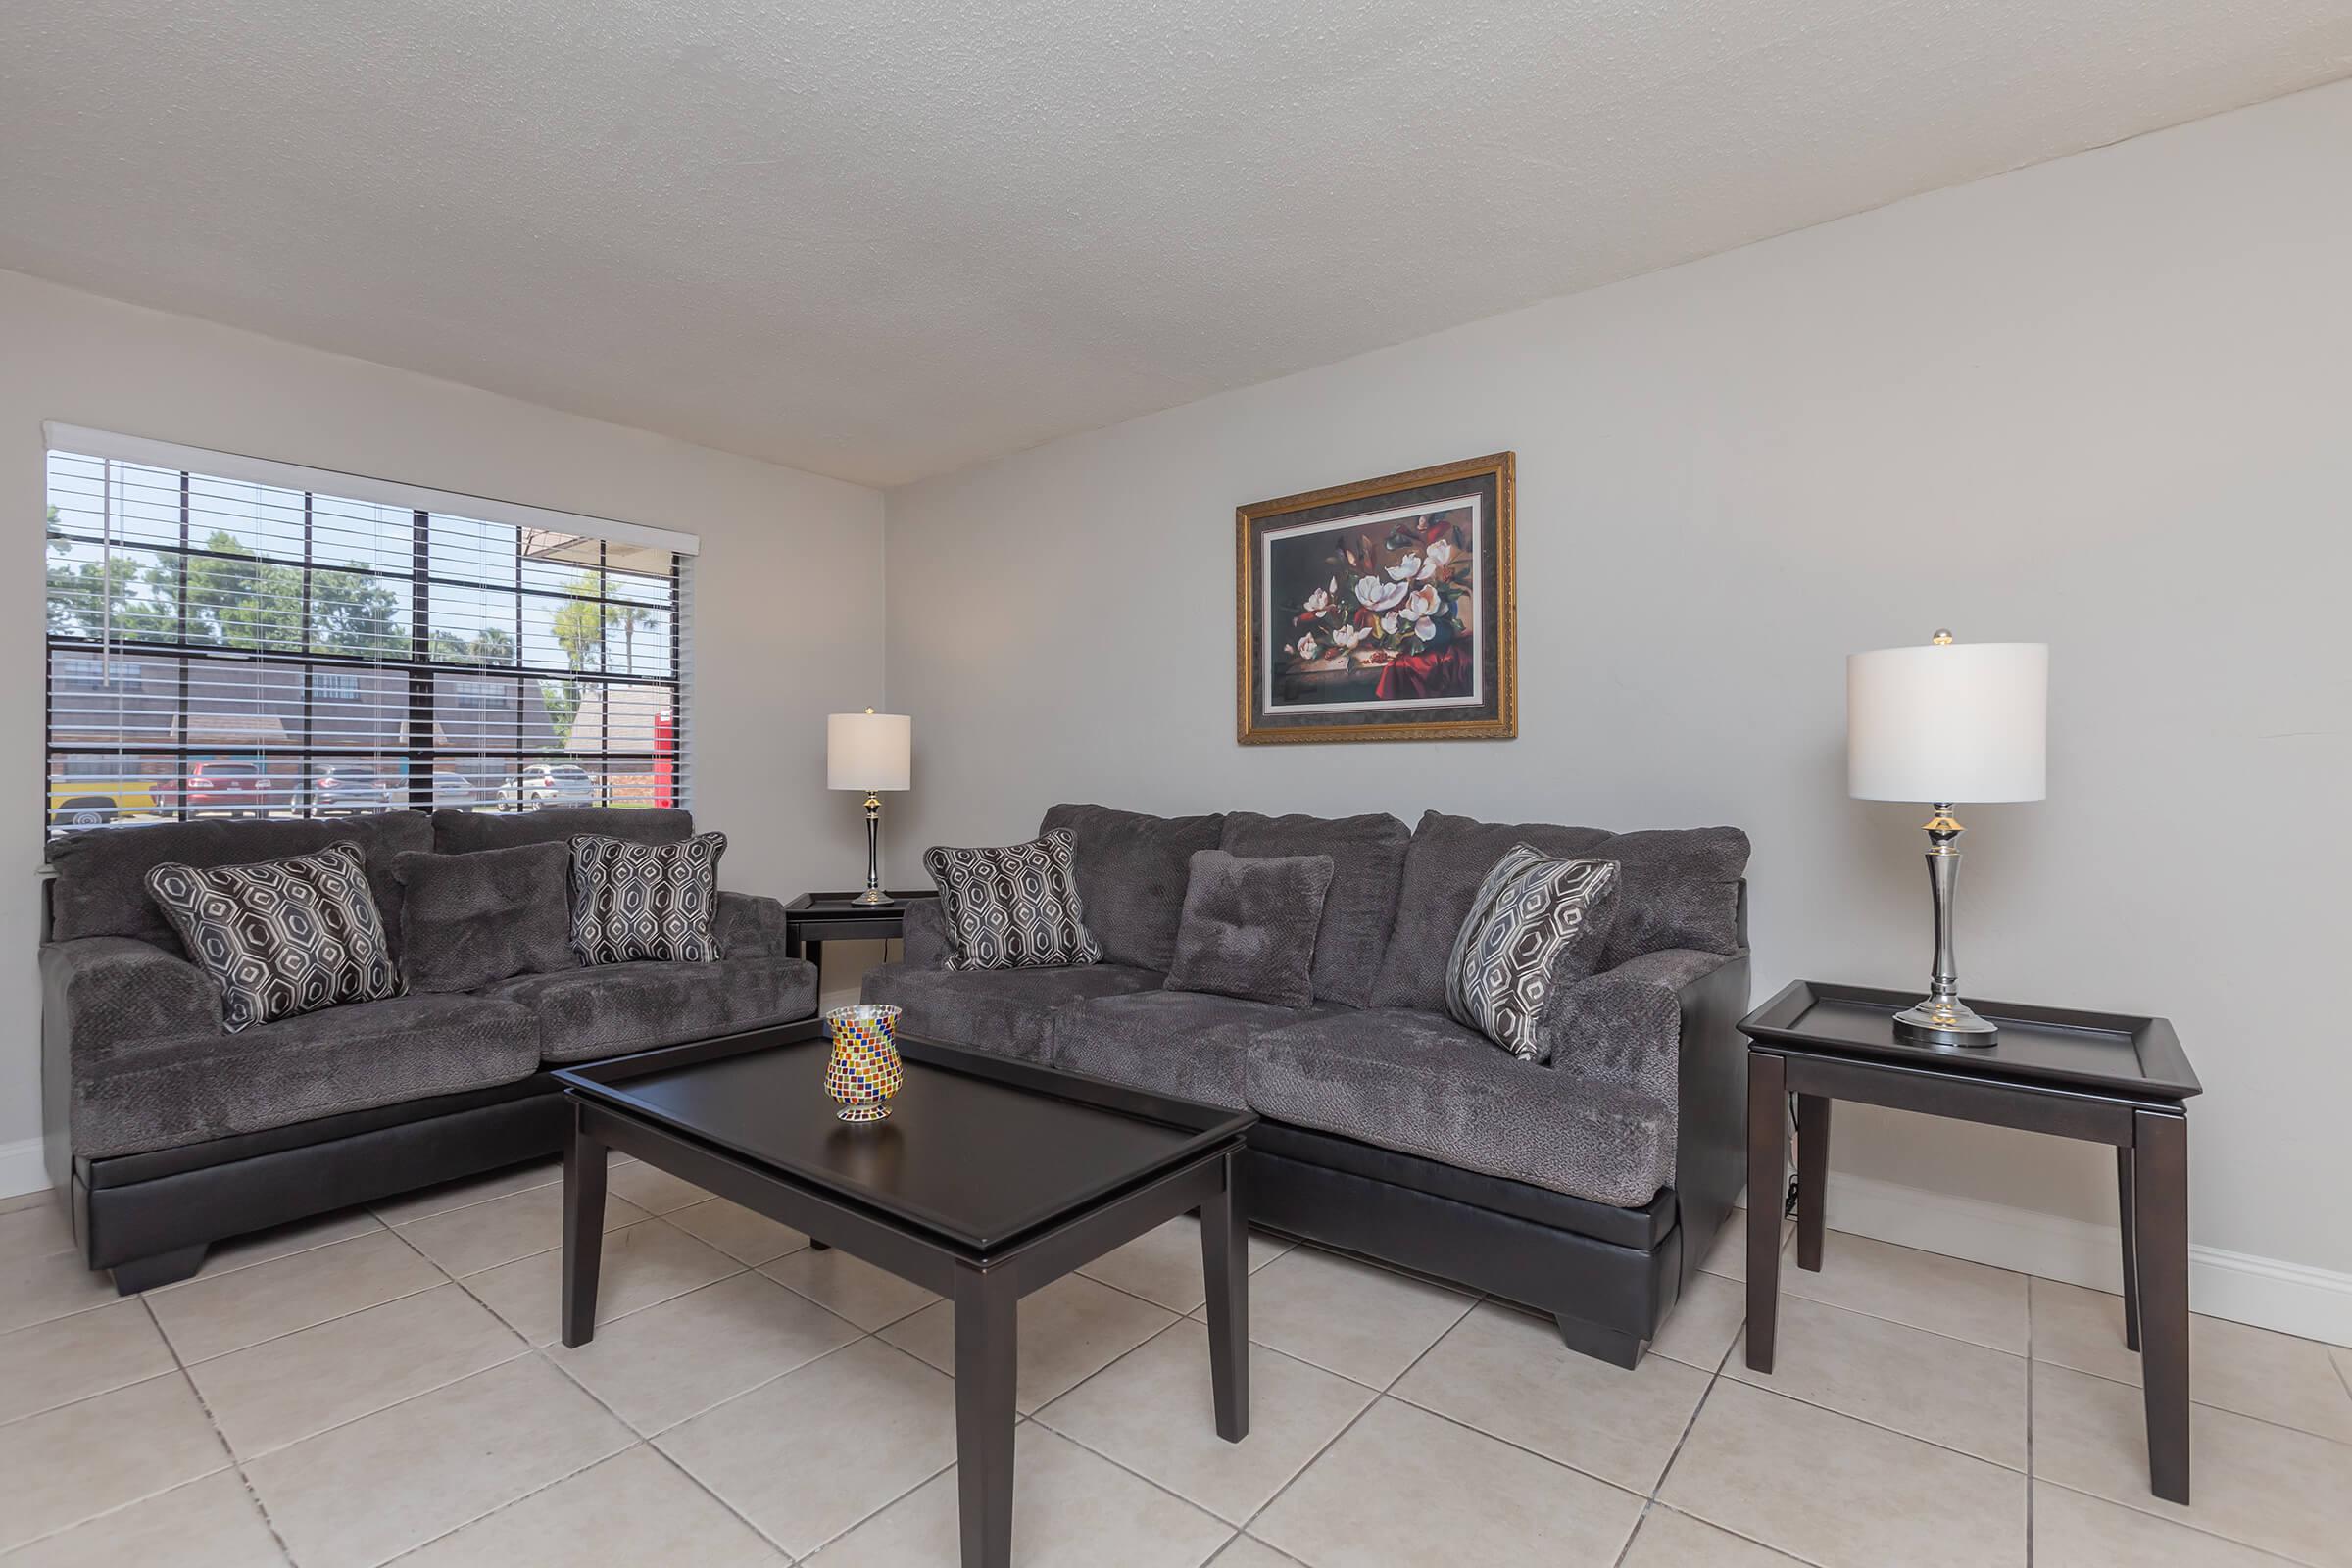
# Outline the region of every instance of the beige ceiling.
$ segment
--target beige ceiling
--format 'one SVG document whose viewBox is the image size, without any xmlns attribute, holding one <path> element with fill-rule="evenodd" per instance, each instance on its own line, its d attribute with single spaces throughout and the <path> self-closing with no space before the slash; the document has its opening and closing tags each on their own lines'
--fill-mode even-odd
<svg viewBox="0 0 2352 1568">
<path fill-rule="evenodd" d="M 1999 171 L 2082 149 L 2352 74 L 2352 0 L 904 0 L 833 5 L 726 0 L 9 0 L 0 7 L 0 266 L 858 481 L 894 483 Z"/>
</svg>

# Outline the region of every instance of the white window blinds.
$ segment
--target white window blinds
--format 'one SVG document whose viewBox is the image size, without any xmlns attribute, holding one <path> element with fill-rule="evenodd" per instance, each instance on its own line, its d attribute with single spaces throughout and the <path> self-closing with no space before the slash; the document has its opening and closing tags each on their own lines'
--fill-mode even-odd
<svg viewBox="0 0 2352 1568">
<path fill-rule="evenodd" d="M 47 465 L 47 824 L 52 831 L 197 815 L 324 815 L 403 808 L 519 811 L 550 806 L 687 806 L 693 535 L 52 424 Z"/>
</svg>

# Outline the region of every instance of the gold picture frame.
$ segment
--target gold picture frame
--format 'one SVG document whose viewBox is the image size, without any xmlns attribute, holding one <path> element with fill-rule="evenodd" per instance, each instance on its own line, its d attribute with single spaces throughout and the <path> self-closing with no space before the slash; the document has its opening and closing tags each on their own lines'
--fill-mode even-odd
<svg viewBox="0 0 2352 1568">
<path fill-rule="evenodd" d="M 1508 740 L 1517 735 L 1514 453 L 1504 452 L 1237 507 L 1237 740 L 1244 745 L 1376 741 Z"/>
</svg>

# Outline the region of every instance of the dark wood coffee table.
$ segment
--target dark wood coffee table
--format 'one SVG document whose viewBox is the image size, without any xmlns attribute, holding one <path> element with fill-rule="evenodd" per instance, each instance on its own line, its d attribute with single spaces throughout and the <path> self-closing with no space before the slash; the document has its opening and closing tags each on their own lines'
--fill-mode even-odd
<svg viewBox="0 0 2352 1568">
<path fill-rule="evenodd" d="M 1244 1133 L 1256 1117 L 958 1048 L 901 1038 L 906 1077 L 887 1121 L 844 1124 L 821 1083 L 830 1048 L 823 1026 L 813 1021 L 669 1048 L 558 1071 L 574 1114 L 565 1158 L 563 1343 L 576 1347 L 592 1339 L 610 1147 L 938 1293 L 953 1302 L 962 1561 L 966 1568 L 1009 1568 L 1013 1489 L 1017 1305 L 1020 1298 L 1183 1212 L 1201 1216 L 1214 1410 L 1219 1437 L 1237 1443 L 1248 1434 L 1246 1222 L 1236 1184 Z"/>
</svg>

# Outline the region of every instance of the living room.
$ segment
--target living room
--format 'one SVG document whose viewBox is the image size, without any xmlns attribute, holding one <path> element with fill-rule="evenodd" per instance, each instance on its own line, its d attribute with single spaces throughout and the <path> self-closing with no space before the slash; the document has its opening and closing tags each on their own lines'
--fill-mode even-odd
<svg viewBox="0 0 2352 1568">
<path fill-rule="evenodd" d="M 2352 1225 L 2334 1115 L 2352 1072 L 2294 997 L 2341 970 L 2346 667 L 2336 624 L 2352 478 L 2352 7 L 2322 0 L 2227 9 L 1185 7 L 379 9 L 26 2 L 0 18 L 0 481 L 45 514 L 0 730 L 46 808 L 14 842 L 0 1090 L 0 1561 L 1423 1564 L 2272 1563 L 2352 1559 Z M 330 913 L 323 945 L 257 902 L 286 874 Z"/>
</svg>

